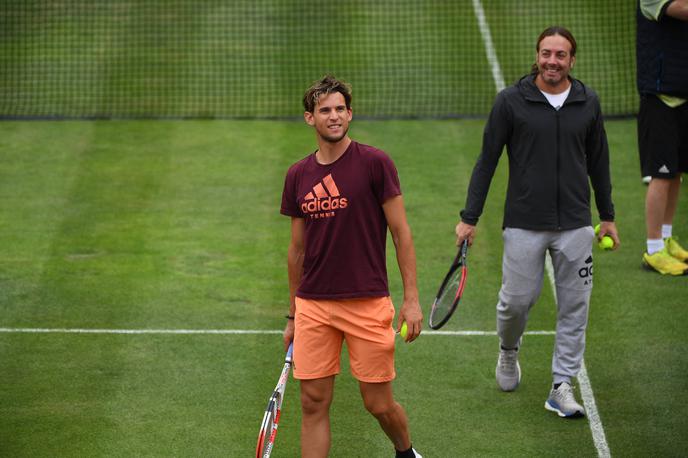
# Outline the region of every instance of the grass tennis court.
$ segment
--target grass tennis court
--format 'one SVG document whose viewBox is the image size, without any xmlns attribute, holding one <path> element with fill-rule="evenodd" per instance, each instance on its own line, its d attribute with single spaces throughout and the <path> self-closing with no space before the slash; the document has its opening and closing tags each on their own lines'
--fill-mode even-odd
<svg viewBox="0 0 688 458">
<path fill-rule="evenodd" d="M 278 211 L 286 167 L 315 148 L 313 133 L 304 123 L 271 121 L 120 121 L 116 122 L 0 122 L 0 340 L 0 456 L 251 456 L 266 400 L 278 376 L 283 357 L 280 334 L 79 334 L 10 332 L 18 328 L 245 330 L 281 330 L 288 297 L 285 260 L 290 224 Z M 688 448 L 688 421 L 683 411 L 688 402 L 686 278 L 664 278 L 639 268 L 644 242 L 644 189 L 638 172 L 635 121 L 608 121 L 614 191 L 622 247 L 616 253 L 595 252 L 595 276 L 586 357 L 589 378 L 612 456 L 683 456 Z M 398 344 L 396 395 L 409 412 L 414 444 L 424 456 L 597 456 L 588 421 L 564 421 L 543 409 L 550 382 L 551 335 L 526 335 L 522 352 L 523 381 L 516 393 L 504 394 L 494 384 L 497 337 L 425 335 L 411 345 Z M 482 135 L 483 121 L 353 121 L 351 137 L 387 150 L 398 167 L 417 250 L 420 294 L 426 310 L 455 252 L 453 231 Z M 446 329 L 493 331 L 501 262 L 501 221 L 506 172 L 504 159 L 495 177 L 470 260 L 470 280 L 461 309 Z M 337 382 L 333 414 L 333 456 L 391 457 L 391 448 L 372 417 L 365 412 L 346 364 Z M 298 456 L 299 407 L 297 383 L 290 380 L 274 457 Z M 546 284 L 527 330 L 553 330 L 555 317 L 552 291 Z M 399 303 L 401 286 L 391 244 L 388 249 L 391 293 Z M 676 233 L 688 240 L 688 212 L 683 204 L 675 221 Z M 680 200 L 688 201 L 685 185 Z"/>
</svg>

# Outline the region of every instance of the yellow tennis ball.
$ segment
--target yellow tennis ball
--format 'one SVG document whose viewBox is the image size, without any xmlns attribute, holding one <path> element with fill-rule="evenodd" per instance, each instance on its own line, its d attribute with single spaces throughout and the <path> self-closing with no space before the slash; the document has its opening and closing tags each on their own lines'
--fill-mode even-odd
<svg viewBox="0 0 688 458">
<path fill-rule="evenodd" d="M 600 230 L 600 224 L 597 224 L 594 228 L 595 235 L 598 235 Z"/>
<path fill-rule="evenodd" d="M 408 330 L 407 323 L 405 322 L 403 322 L 400 330 L 400 334 L 403 339 L 406 339 Z"/>
<path fill-rule="evenodd" d="M 601 249 L 605 250 L 609 250 L 613 248 L 614 244 L 613 240 L 612 238 L 608 236 L 604 236 L 598 245 Z"/>
</svg>

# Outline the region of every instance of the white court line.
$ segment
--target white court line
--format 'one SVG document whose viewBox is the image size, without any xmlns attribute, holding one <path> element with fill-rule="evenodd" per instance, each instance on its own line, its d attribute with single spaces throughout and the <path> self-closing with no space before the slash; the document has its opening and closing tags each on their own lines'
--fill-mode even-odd
<svg viewBox="0 0 688 458">
<path fill-rule="evenodd" d="M 489 26 L 486 20 L 484 11 L 480 0 L 473 0 L 473 8 L 479 27 L 485 48 L 488 61 L 491 65 L 491 69 L 497 93 L 505 88 L 504 76 L 503 77 L 492 39 Z"/>
<path fill-rule="evenodd" d="M 74 328 L 0 328 L 0 333 L 46 333 L 69 334 L 179 334 L 183 335 L 196 334 L 244 334 L 282 334 L 282 330 L 252 330 L 230 329 L 128 329 L 96 329 Z"/>
<path fill-rule="evenodd" d="M 429 335 L 435 335 L 458 336 L 494 336 L 498 335 L 496 331 L 487 331 L 467 330 L 462 331 L 422 331 L 422 336 Z M 536 331 L 528 331 L 524 333 L 527 335 L 555 335 L 555 331 L 534 330 Z"/>
<path fill-rule="evenodd" d="M 4 327 L 0 329 L 0 333 L 30 333 L 63 334 L 171 334 L 184 335 L 201 334 L 210 335 L 214 334 L 227 335 L 268 334 L 282 334 L 283 330 L 253 330 L 231 329 L 209 329 L 205 330 L 201 329 L 97 329 L 75 328 L 8 328 Z M 454 336 L 496 336 L 496 331 L 490 331 L 466 330 L 464 331 L 423 331 L 421 335 Z M 526 335 L 554 335 L 555 331 L 528 331 Z"/>
<path fill-rule="evenodd" d="M 581 369 L 577 377 L 587 416 L 594 443 L 600 458 L 610 458 L 611 455 L 604 430 L 595 401 L 594 395 L 585 364 L 584 358 L 581 363 Z M 554 275 L 552 262 L 548 251 L 547 253 L 545 266 L 554 296 L 555 304 L 557 300 Z"/>
<path fill-rule="evenodd" d="M 579 384 L 593 437 L 598 453 L 599 458 L 610 458 L 611 455 L 604 430 L 596 404 L 586 367 L 583 361 L 578 377 Z"/>
</svg>

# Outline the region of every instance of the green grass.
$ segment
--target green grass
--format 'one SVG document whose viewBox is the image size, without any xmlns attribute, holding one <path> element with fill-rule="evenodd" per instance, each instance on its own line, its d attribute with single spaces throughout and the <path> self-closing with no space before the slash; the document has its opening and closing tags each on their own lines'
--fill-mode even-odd
<svg viewBox="0 0 688 458">
<path fill-rule="evenodd" d="M 161 122 L 0 122 L 0 328 L 210 329 L 281 329 L 287 301 L 286 255 L 289 221 L 278 213 L 284 174 L 290 164 L 314 149 L 313 132 L 301 122 Z M 173 335 L 25 334 L 2 332 L 0 340 L 0 456 L 250 456 L 264 406 L 282 365 L 279 335 Z M 664 278 L 639 268 L 644 244 L 644 186 L 640 183 L 634 121 L 608 122 L 615 201 L 622 244 L 618 253 L 595 252 L 595 273 L 586 364 L 612 456 L 682 456 L 688 448 L 688 422 L 682 410 L 688 402 L 686 339 L 686 278 Z M 516 393 L 500 393 L 494 381 L 497 337 L 423 336 L 413 345 L 397 344 L 396 396 L 409 412 L 414 443 L 425 456 L 596 456 L 587 421 L 563 421 L 542 408 L 549 386 L 553 336 L 527 336 L 522 350 L 523 383 Z M 455 251 L 453 231 L 482 136 L 483 121 L 405 121 L 359 122 L 352 124 L 352 137 L 388 151 L 398 167 L 418 255 L 419 286 L 423 305 L 428 305 Z M 496 295 L 500 285 L 502 208 L 506 178 L 505 157 L 494 179 L 470 262 L 470 282 L 459 314 L 446 329 L 494 331 Z M 390 456 L 391 446 L 361 403 L 357 387 L 344 364 L 333 407 L 333 456 Z M 299 455 L 298 382 L 290 380 L 275 457 Z M 546 286 L 529 322 L 529 330 L 553 330 L 555 314 L 551 290 Z M 684 185 L 674 231 L 688 240 L 688 193 Z M 398 305 L 402 287 L 390 244 L 389 269 L 392 295 Z"/>
</svg>

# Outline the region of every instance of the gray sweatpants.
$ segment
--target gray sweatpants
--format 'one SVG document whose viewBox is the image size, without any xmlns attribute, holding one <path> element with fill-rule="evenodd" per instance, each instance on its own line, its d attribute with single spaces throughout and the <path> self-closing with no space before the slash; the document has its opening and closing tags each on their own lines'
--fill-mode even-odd
<svg viewBox="0 0 688 458">
<path fill-rule="evenodd" d="M 534 231 L 512 228 L 506 228 L 503 232 L 504 245 L 502 285 L 497 306 L 497 329 L 501 345 L 506 348 L 518 348 L 527 323 L 529 311 L 539 297 L 543 283 L 546 250 L 550 252 L 556 286 L 557 312 L 556 337 L 552 363 L 553 383 L 570 382 L 579 372 L 585 348 L 585 331 L 587 326 L 589 303 L 593 280 L 592 247 L 594 232 L 590 226 L 572 230 L 558 232 Z"/>
</svg>

